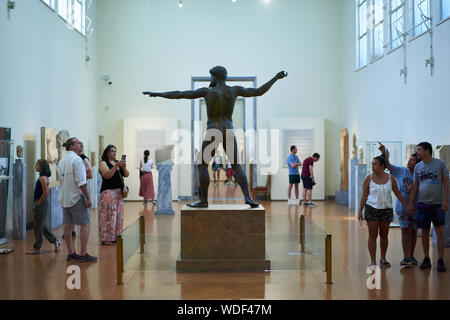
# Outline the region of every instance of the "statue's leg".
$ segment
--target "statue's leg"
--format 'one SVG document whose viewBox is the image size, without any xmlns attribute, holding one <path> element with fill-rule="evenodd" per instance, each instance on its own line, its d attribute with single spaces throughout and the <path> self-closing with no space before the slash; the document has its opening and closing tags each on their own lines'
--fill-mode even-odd
<svg viewBox="0 0 450 320">
<path fill-rule="evenodd" d="M 260 205 L 253 201 L 250 196 L 248 181 L 246 175 L 241 166 L 238 162 L 238 148 L 236 139 L 233 132 L 229 130 L 224 136 L 224 143 L 223 143 L 225 151 L 231 163 L 232 168 L 235 173 L 235 178 L 241 189 L 244 195 L 245 199 L 245 203 L 249 204 L 253 208 L 257 207 Z"/>
<path fill-rule="evenodd" d="M 200 200 L 193 203 L 187 205 L 193 207 L 205 208 L 208 207 L 208 190 L 210 182 L 210 178 L 208 170 L 208 165 L 205 161 L 204 153 L 206 148 L 209 144 L 214 142 L 214 138 L 210 141 L 205 140 L 202 142 L 201 159 L 201 163 L 198 168 L 199 172 L 199 192 Z M 212 153 L 211 157 L 215 156 L 214 155 L 214 150 L 210 152 Z"/>
</svg>

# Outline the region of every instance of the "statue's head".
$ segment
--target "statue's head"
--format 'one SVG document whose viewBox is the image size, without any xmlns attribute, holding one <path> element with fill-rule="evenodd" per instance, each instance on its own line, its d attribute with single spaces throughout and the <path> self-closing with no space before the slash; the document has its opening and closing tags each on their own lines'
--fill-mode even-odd
<svg viewBox="0 0 450 320">
<path fill-rule="evenodd" d="M 221 81 L 225 81 L 227 78 L 227 71 L 224 67 L 220 66 L 216 66 L 210 70 L 211 78 L 212 76 L 210 87 L 211 87 L 215 86 L 218 80 Z"/>
</svg>

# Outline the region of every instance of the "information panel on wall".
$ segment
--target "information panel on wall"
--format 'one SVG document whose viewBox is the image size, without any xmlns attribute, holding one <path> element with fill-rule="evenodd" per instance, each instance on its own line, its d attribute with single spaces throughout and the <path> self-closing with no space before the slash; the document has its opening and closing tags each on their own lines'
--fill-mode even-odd
<svg viewBox="0 0 450 320">
<path fill-rule="evenodd" d="M 143 159 L 145 150 L 150 150 L 150 156 L 154 162 L 155 156 L 155 151 L 161 147 L 167 145 L 167 129 L 156 129 L 152 130 L 136 130 L 136 158 L 135 156 L 136 162 L 136 168 L 139 168 L 140 160 Z"/>
<path fill-rule="evenodd" d="M 309 157 L 313 154 L 314 138 L 314 129 L 283 129 L 282 132 L 282 157 L 281 162 L 286 169 L 287 167 L 286 160 L 290 153 L 291 153 L 290 148 L 294 144 L 298 149 L 297 155 L 301 161 Z"/>
</svg>

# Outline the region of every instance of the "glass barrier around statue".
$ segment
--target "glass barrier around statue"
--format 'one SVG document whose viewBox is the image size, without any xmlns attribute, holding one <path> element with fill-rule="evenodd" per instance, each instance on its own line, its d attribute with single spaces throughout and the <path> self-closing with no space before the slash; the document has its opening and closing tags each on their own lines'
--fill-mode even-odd
<svg viewBox="0 0 450 320">
<path fill-rule="evenodd" d="M 12 140 L 0 140 L 0 247 L 0 254 L 6 254 L 11 252 L 14 250 L 9 247 L 8 243 L 12 230 L 12 218 L 13 192 L 13 165 L 14 157 L 13 146 L 14 144 Z"/>
<path fill-rule="evenodd" d="M 180 259 L 181 236 L 167 231 L 179 223 L 173 216 L 164 216 L 156 217 L 158 228 L 154 234 L 146 234 L 144 217 L 142 215 L 118 236 L 117 259 L 117 283 L 122 285 L 122 272 L 146 272 L 177 271 L 177 263 Z M 315 271 L 326 272 L 326 284 L 332 284 L 331 277 L 331 235 L 317 226 L 314 222 L 302 215 L 296 215 L 293 223 L 294 229 L 283 235 L 282 230 L 266 233 L 265 240 L 266 259 L 270 259 L 270 268 L 264 271 Z M 249 243 L 254 237 L 258 237 L 258 234 L 247 234 Z M 182 271 L 194 272 L 199 270 L 189 268 Z"/>
</svg>

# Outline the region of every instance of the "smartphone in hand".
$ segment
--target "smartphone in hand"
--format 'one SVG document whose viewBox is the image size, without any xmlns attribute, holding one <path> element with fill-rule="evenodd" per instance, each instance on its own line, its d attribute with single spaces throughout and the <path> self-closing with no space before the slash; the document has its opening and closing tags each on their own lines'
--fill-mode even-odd
<svg viewBox="0 0 450 320">
<path fill-rule="evenodd" d="M 122 155 L 122 159 L 121 157 L 122 161 L 126 161 L 126 155 Z"/>
</svg>

